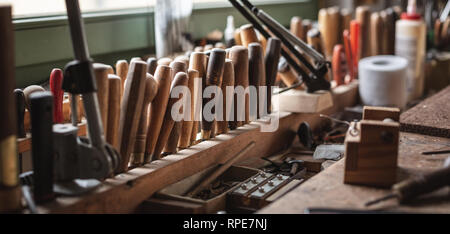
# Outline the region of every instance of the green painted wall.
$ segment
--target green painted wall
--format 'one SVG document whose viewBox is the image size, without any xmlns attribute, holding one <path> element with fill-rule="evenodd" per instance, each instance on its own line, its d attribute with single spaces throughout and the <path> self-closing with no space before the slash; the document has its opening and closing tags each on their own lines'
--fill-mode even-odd
<svg viewBox="0 0 450 234">
<path fill-rule="evenodd" d="M 22 88 L 32 84 L 40 84 L 47 81 L 50 71 L 56 67 L 62 68 L 73 58 L 69 29 L 65 17 L 53 17 L 28 20 L 24 19 L 15 20 L 16 58 L 16 86 Z M 95 61 L 111 64 L 120 59 L 130 59 L 131 57 L 152 54 L 154 50 L 154 23 L 153 12 L 144 9 L 124 12 L 113 12 L 106 14 L 93 14 L 85 16 L 85 26 L 90 52 Z M 202 37 L 212 30 L 217 29 L 224 30 L 227 15 L 235 15 L 236 26 L 247 23 L 231 5 L 219 5 L 208 9 L 196 7 L 191 18 L 190 30 L 196 38 Z M 292 16 L 298 15 L 305 18 L 316 19 L 317 15 L 317 1 L 305 0 L 295 0 L 291 1 L 281 1 L 280 3 L 266 4 L 259 6 L 283 24 L 288 25 Z"/>
</svg>

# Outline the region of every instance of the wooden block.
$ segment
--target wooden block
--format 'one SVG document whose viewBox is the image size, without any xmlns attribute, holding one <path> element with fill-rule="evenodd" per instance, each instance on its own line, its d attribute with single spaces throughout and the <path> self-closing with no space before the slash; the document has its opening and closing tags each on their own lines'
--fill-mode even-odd
<svg viewBox="0 0 450 234">
<path fill-rule="evenodd" d="M 318 113 L 327 109 L 333 107 L 333 100 L 332 96 L 330 92 L 321 91 L 311 94 L 310 94 L 305 91 L 291 90 L 284 93 L 273 97 L 272 101 L 276 110 L 297 113 Z"/>
<path fill-rule="evenodd" d="M 375 120 L 382 121 L 386 119 L 391 119 L 397 122 L 401 121 L 400 120 L 400 109 L 396 108 L 379 107 L 375 107 L 365 106 L 363 112 L 363 119 L 366 120 Z"/>
</svg>

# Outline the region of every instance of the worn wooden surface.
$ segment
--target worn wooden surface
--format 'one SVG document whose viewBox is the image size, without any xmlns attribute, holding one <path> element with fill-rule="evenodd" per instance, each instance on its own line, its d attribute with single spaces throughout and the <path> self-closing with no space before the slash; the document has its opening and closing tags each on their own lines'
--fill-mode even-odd
<svg viewBox="0 0 450 234">
<path fill-rule="evenodd" d="M 329 208 L 366 209 L 364 203 L 388 194 L 390 190 L 359 186 L 346 185 L 343 183 L 344 173 L 344 164 L 345 158 L 315 177 L 314 177 L 281 199 L 259 212 L 263 214 L 294 214 L 303 213 L 306 208 Z M 443 166 L 444 161 L 450 155 L 439 155 L 425 156 L 421 155 L 422 152 L 427 151 L 439 150 L 450 147 L 450 140 L 445 138 L 440 138 L 409 133 L 401 133 L 399 155 L 399 166 L 397 180 L 400 181 L 413 176 L 418 176 Z M 385 202 L 370 208 L 376 210 L 386 210 L 417 213 L 445 213 L 450 214 L 450 188 L 445 188 L 426 197 L 422 198 L 414 204 L 406 206 L 399 206 L 395 200 Z"/>
<path fill-rule="evenodd" d="M 423 102 L 412 108 L 401 115 L 401 131 L 421 134 L 442 137 L 450 138 L 450 85 L 447 88 L 435 95 L 427 99 Z"/>
</svg>

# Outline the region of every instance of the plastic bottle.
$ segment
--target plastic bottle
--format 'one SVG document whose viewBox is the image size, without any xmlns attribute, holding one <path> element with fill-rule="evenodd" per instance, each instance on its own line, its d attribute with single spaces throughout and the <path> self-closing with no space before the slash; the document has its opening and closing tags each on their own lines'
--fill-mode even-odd
<svg viewBox="0 0 450 234">
<path fill-rule="evenodd" d="M 417 14 L 417 6 L 415 0 L 409 0 L 407 12 L 401 15 L 401 19 L 396 22 L 396 55 L 406 58 L 408 60 L 407 83 L 407 90 L 408 102 L 414 100 L 419 99 L 424 93 L 425 74 L 424 69 L 425 69 L 426 47 L 426 24 L 421 15 Z"/>
</svg>

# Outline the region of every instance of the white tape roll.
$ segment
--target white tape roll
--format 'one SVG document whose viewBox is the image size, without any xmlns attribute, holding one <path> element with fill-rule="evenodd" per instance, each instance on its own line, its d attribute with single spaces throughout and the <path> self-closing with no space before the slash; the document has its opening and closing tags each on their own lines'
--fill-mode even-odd
<svg viewBox="0 0 450 234">
<path fill-rule="evenodd" d="M 359 81 L 360 79 L 359 88 L 360 96 L 364 105 L 372 106 L 397 107 L 402 109 L 406 107 L 407 101 L 407 69 L 408 61 L 404 58 L 396 56 L 376 56 L 363 59 L 359 62 Z"/>
</svg>

